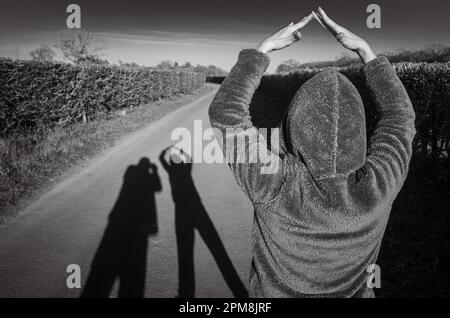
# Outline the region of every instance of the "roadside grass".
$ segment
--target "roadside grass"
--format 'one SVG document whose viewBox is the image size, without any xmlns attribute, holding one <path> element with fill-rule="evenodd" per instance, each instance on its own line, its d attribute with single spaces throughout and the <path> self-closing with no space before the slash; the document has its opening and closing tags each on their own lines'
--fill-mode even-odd
<svg viewBox="0 0 450 318">
<path fill-rule="evenodd" d="M 111 114 L 107 117 L 90 121 L 86 123 L 79 123 L 65 127 L 61 127 L 50 130 L 38 130 L 30 132 L 17 133 L 0 140 L 0 224 L 13 220 L 17 213 L 47 188 L 69 173 L 71 169 L 96 154 L 112 146 L 117 139 L 127 134 L 135 131 L 157 120 L 208 93 L 212 90 L 212 86 L 206 86 L 190 94 L 183 94 L 173 98 L 169 98 L 136 107 L 124 116 L 117 113 Z"/>
</svg>

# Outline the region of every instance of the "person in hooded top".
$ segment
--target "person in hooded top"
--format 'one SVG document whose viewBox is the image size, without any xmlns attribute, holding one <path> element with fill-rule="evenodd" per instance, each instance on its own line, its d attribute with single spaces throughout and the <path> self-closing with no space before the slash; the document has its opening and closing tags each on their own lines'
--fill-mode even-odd
<svg viewBox="0 0 450 318">
<path fill-rule="evenodd" d="M 210 121 L 225 153 L 239 152 L 237 139 L 243 134 L 257 134 L 250 120 L 249 104 L 269 63 L 269 53 L 289 46 L 301 38 L 300 30 L 314 17 L 347 48 L 357 53 L 363 61 L 367 85 L 377 109 L 378 119 L 374 133 L 366 143 L 365 115 L 362 100 L 357 90 L 346 77 L 335 71 L 328 70 L 318 74 L 302 85 L 293 98 L 281 124 L 279 148 L 265 149 L 271 160 L 278 160 L 277 170 L 263 173 L 261 168 L 268 163 L 253 159 L 257 157 L 263 137 L 245 139 L 247 162 L 236 160 L 240 153 L 227 160 L 237 182 L 254 205 L 254 219 L 252 233 L 252 256 L 249 289 L 250 297 L 375 297 L 374 293 L 367 285 L 367 268 L 376 261 L 392 205 L 407 175 L 415 132 L 415 114 L 406 90 L 385 56 L 377 57 L 366 41 L 336 23 L 321 8 L 296 24 L 290 24 L 262 42 L 257 49 L 245 49 L 240 52 L 238 60 L 216 94 L 209 108 Z"/>
</svg>

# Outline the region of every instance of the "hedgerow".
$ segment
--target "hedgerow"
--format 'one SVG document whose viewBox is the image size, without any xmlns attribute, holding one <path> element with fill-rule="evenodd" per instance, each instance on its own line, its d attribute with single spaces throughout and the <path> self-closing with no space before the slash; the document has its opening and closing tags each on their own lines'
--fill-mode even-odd
<svg viewBox="0 0 450 318">
<path fill-rule="evenodd" d="M 149 68 L 128 69 L 117 66 L 100 66 L 92 65 L 78 66 L 70 64 L 0 59 L 0 136 L 4 136 L 14 132 L 26 130 L 33 128 L 51 128 L 57 126 L 64 126 L 85 119 L 94 118 L 113 111 L 140 105 L 163 98 L 172 97 L 180 93 L 188 93 L 203 86 L 206 78 L 203 74 L 194 72 L 156 71 Z"/>
</svg>

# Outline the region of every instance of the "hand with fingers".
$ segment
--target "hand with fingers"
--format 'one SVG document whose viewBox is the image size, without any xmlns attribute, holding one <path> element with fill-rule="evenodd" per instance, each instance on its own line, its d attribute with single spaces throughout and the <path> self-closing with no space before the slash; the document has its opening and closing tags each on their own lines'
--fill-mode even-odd
<svg viewBox="0 0 450 318">
<path fill-rule="evenodd" d="M 365 40 L 333 21 L 325 12 L 320 6 L 317 11 L 312 12 L 313 16 L 322 26 L 333 34 L 336 38 L 344 47 L 357 53 L 360 57 L 362 61 L 366 64 L 377 57 L 376 55 L 370 46 Z"/>
<path fill-rule="evenodd" d="M 301 38 L 301 34 L 300 30 L 310 22 L 313 17 L 312 13 L 302 19 L 302 20 L 295 24 L 292 22 L 287 26 L 283 28 L 274 34 L 262 41 L 257 49 L 266 54 L 276 50 L 280 50 L 284 48 L 288 47 Z"/>
</svg>

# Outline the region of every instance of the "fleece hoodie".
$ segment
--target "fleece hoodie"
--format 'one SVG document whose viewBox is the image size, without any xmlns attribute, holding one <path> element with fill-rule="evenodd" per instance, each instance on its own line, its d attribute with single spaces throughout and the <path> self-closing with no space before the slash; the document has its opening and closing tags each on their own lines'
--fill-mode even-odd
<svg viewBox="0 0 450 318">
<path fill-rule="evenodd" d="M 261 173 L 262 162 L 249 160 L 243 164 L 229 159 L 229 165 L 238 183 L 254 205 L 254 222 L 252 232 L 252 256 L 249 293 L 254 297 L 371 297 L 374 293 L 366 287 L 368 265 L 375 264 L 393 202 L 405 180 L 412 151 L 412 141 L 415 134 L 415 115 L 409 98 L 401 82 L 386 57 L 381 56 L 365 65 L 366 81 L 378 113 L 377 127 L 367 143 L 363 102 L 357 90 L 346 77 L 337 72 L 328 70 L 320 73 L 303 84 L 293 98 L 281 124 L 279 151 L 264 150 L 279 159 L 279 167 L 271 173 Z M 249 112 L 249 104 L 270 61 L 267 55 L 255 49 L 246 49 L 240 52 L 238 61 L 219 89 L 209 109 L 211 125 L 216 128 L 223 149 L 229 144 L 236 148 L 239 143 L 228 143 L 228 139 L 249 131 L 254 131 Z M 251 137 L 245 140 L 247 157 L 256 157 L 259 149 Z M 231 149 L 224 149 L 225 154 Z"/>
</svg>

